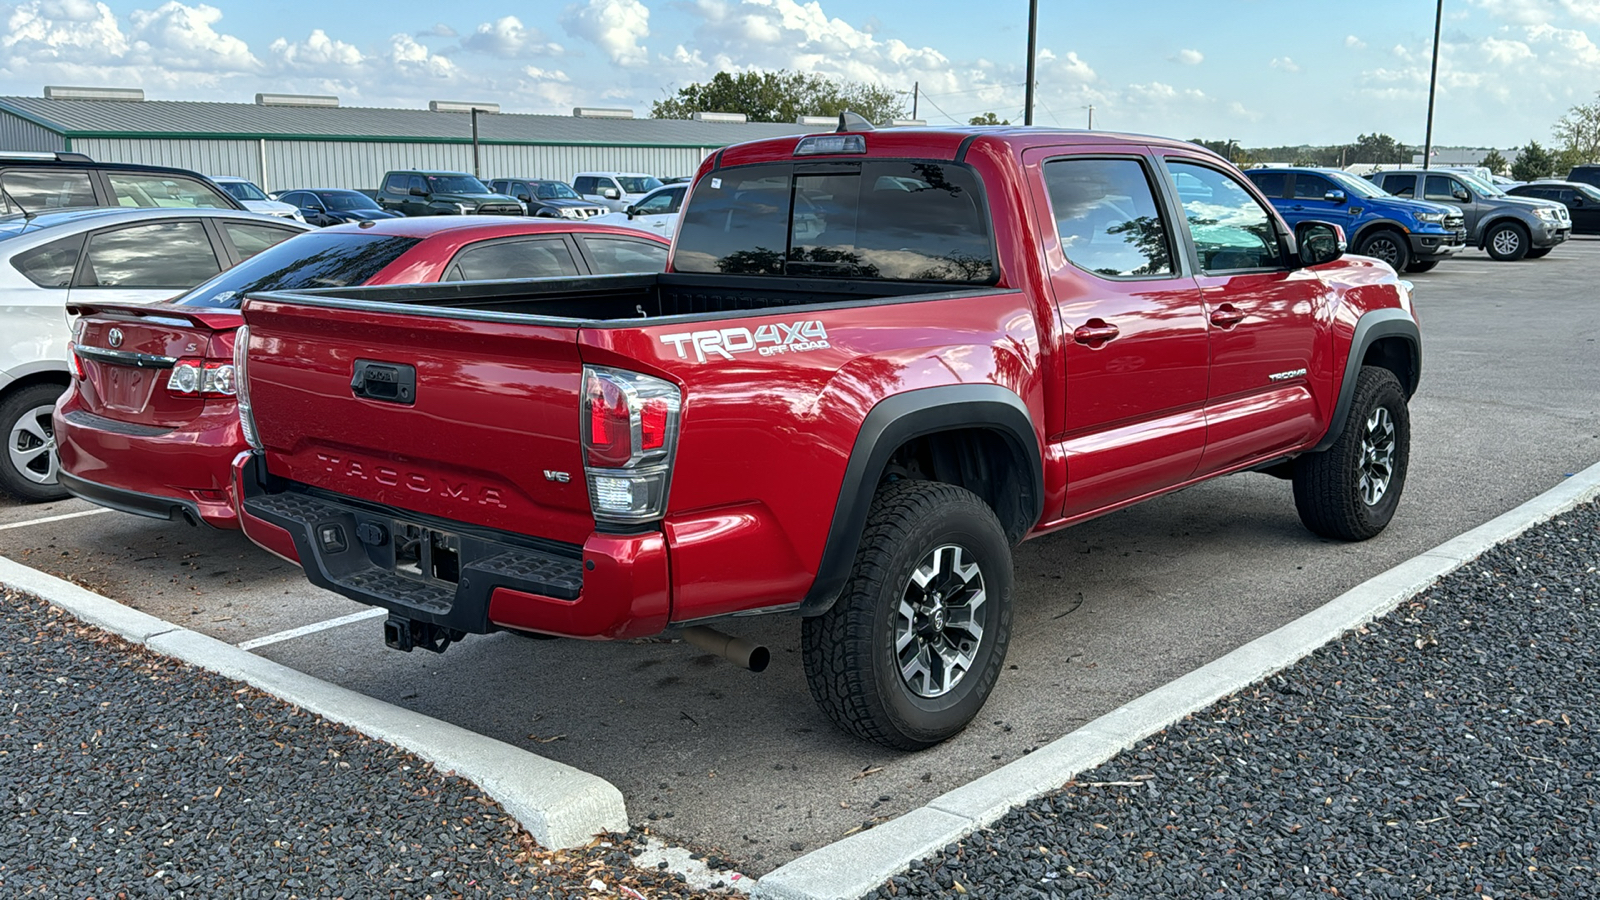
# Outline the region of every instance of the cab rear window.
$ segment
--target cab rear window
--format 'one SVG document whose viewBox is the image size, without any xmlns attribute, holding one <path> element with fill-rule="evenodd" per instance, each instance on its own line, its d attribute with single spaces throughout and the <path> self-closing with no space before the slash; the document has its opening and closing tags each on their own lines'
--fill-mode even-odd
<svg viewBox="0 0 1600 900">
<path fill-rule="evenodd" d="M 978 283 L 992 283 L 998 276 L 989 221 L 977 176 L 966 166 L 947 162 L 869 161 L 764 164 L 714 171 L 698 181 L 680 222 L 673 265 L 680 272 Z"/>
<path fill-rule="evenodd" d="M 175 302 L 179 305 L 224 309 L 239 309 L 246 294 L 251 292 L 341 287 L 364 284 L 417 243 L 417 238 L 378 235 L 314 232 L 285 241 L 260 252 L 191 291 Z"/>
</svg>

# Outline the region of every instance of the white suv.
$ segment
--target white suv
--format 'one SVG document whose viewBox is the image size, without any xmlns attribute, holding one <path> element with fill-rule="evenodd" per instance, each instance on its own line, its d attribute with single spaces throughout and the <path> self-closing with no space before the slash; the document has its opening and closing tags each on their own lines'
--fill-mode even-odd
<svg viewBox="0 0 1600 900">
<path fill-rule="evenodd" d="M 267 215 L 284 218 L 291 218 L 301 222 L 305 221 L 303 215 L 296 206 L 269 198 L 261 188 L 247 179 L 237 176 L 221 175 L 211 177 L 212 181 L 237 200 L 248 210 Z"/>
<path fill-rule="evenodd" d="M 643 198 L 648 193 L 662 186 L 662 182 L 654 176 L 640 173 L 606 172 L 582 172 L 574 176 L 571 183 L 575 191 L 584 199 L 600 203 L 615 212 L 623 211 Z"/>
</svg>

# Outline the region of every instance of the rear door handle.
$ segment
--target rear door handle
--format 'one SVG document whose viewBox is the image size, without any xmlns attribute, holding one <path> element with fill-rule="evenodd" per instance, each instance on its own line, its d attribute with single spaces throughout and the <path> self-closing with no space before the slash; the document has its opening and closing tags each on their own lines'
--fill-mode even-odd
<svg viewBox="0 0 1600 900">
<path fill-rule="evenodd" d="M 1225 303 L 1210 313 L 1210 321 L 1215 325 L 1224 329 L 1228 329 L 1234 327 L 1244 319 L 1246 314 L 1229 304 Z"/>
<path fill-rule="evenodd" d="M 1116 338 L 1120 333 L 1119 329 L 1114 325 L 1109 324 L 1100 319 L 1096 318 L 1088 320 L 1084 325 L 1077 328 L 1073 334 L 1075 341 L 1095 349 Z"/>
</svg>

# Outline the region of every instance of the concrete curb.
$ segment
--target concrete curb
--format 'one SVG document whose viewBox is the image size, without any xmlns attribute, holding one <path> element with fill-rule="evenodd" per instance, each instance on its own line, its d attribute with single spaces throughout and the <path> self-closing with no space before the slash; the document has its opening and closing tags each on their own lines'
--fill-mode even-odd
<svg viewBox="0 0 1600 900">
<path fill-rule="evenodd" d="M 1343 634 L 1386 613 L 1493 546 L 1600 494 L 1599 462 L 1522 505 L 1378 575 L 1315 610 L 1099 718 L 1041 748 L 889 822 L 818 849 L 761 877 L 752 896 L 760 900 L 838 900 L 863 897 L 916 861 L 999 819 L 1015 806 L 1049 792 L 1191 714 L 1290 665 Z"/>
<path fill-rule="evenodd" d="M 185 629 L 6 558 L 0 556 L 0 583 L 36 596 L 90 624 L 162 654 L 246 683 L 296 706 L 416 754 L 439 768 L 470 780 L 505 808 L 543 847 L 557 849 L 582 846 L 600 831 L 624 832 L 629 824 L 621 791 L 603 779 L 474 732 L 334 685 L 205 635 Z"/>
</svg>

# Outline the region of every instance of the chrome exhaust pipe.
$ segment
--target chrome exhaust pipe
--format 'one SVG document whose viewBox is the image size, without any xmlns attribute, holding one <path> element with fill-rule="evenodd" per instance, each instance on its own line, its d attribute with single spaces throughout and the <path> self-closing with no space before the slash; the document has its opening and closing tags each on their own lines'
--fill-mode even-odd
<svg viewBox="0 0 1600 900">
<path fill-rule="evenodd" d="M 757 673 L 764 671 L 770 662 L 770 654 L 767 648 L 743 638 L 732 636 L 705 626 L 692 626 L 681 629 L 681 635 L 686 642 L 704 651 L 724 658 L 741 667 Z"/>
</svg>

